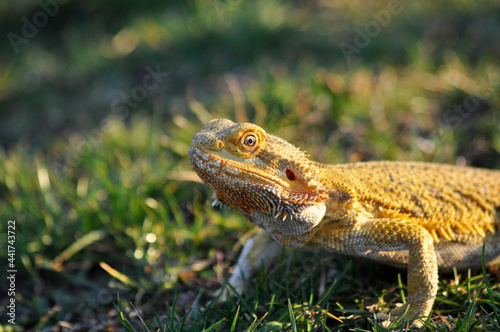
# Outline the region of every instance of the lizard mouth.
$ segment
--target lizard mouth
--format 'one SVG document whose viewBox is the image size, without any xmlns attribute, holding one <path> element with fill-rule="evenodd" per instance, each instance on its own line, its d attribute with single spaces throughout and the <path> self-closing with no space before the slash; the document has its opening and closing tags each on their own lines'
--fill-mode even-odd
<svg viewBox="0 0 500 332">
<path fill-rule="evenodd" d="M 218 196 L 229 198 L 244 193 L 249 194 L 250 191 L 259 192 L 270 201 L 272 205 L 282 206 L 286 209 L 295 210 L 301 206 L 318 203 L 322 201 L 321 191 L 317 188 L 311 188 L 306 184 L 298 183 L 292 184 L 264 171 L 256 171 L 252 169 L 241 167 L 237 161 L 230 160 L 229 158 L 225 160 L 217 155 L 198 147 L 190 146 L 189 151 L 190 160 L 192 166 L 203 181 L 211 186 L 216 192 Z M 236 187 L 242 192 L 236 192 Z"/>
<path fill-rule="evenodd" d="M 191 165 L 202 180 L 213 188 L 216 194 L 216 201 L 233 207 L 257 225 L 271 232 L 280 232 L 284 225 L 290 225 L 289 229 L 298 234 L 303 234 L 319 223 L 325 213 L 325 204 L 321 204 L 310 197 L 297 190 L 294 192 L 290 185 L 273 176 L 264 176 L 265 172 L 258 172 L 239 166 L 237 161 L 227 160 L 197 147 L 190 146 L 189 151 Z"/>
<path fill-rule="evenodd" d="M 238 166 L 237 162 L 227 161 L 214 154 L 199 148 L 190 146 L 189 149 L 189 158 L 192 165 L 195 166 L 195 170 L 202 169 L 209 170 L 213 175 L 220 176 L 224 173 L 232 177 L 239 177 L 245 174 L 251 174 L 256 177 L 269 181 L 280 187 L 285 187 L 287 186 L 276 179 L 258 172 Z"/>
<path fill-rule="evenodd" d="M 241 179 L 248 178 L 247 174 L 254 178 L 262 179 L 259 181 L 253 180 L 254 184 L 267 189 L 266 191 L 270 191 L 279 197 L 282 190 L 278 190 L 277 188 L 289 188 L 288 184 L 273 177 L 267 176 L 262 172 L 258 172 L 239 166 L 237 162 L 230 161 L 226 161 L 214 154 L 197 147 L 189 146 L 189 155 L 191 164 L 197 173 L 202 179 L 205 182 L 212 184 L 215 179 L 226 178 L 239 178 Z"/>
</svg>

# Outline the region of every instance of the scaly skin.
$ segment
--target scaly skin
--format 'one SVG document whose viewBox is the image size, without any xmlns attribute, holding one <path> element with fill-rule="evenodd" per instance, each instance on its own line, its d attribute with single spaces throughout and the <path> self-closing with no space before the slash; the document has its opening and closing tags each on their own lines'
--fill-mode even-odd
<svg viewBox="0 0 500 332">
<path fill-rule="evenodd" d="M 261 265 L 269 266 L 279 249 L 278 243 L 295 248 L 307 249 L 318 248 L 327 252 L 370 259 L 399 267 L 408 267 L 408 318 L 427 317 L 431 311 L 438 285 L 438 270 L 449 271 L 454 267 L 461 269 L 480 267 L 482 246 L 486 245 L 486 264 L 500 264 L 500 171 L 438 164 L 409 162 L 367 162 L 339 165 L 326 165 L 310 161 L 306 155 L 294 146 L 251 123 L 237 124 L 227 119 L 211 120 L 193 137 L 189 152 L 191 164 L 202 180 L 215 190 L 216 201 L 231 206 L 251 221 L 264 230 L 246 244 L 230 282 L 237 291 L 243 291 L 243 277 L 249 278 Z M 392 318 L 401 314 L 404 308 L 399 308 L 391 313 Z M 423 321 L 415 320 L 414 325 L 421 325 Z"/>
</svg>

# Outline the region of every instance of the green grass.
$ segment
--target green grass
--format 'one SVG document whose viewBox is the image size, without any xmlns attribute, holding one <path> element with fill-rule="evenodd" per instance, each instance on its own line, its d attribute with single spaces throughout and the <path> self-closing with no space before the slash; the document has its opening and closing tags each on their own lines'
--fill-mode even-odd
<svg viewBox="0 0 500 332">
<path fill-rule="evenodd" d="M 175 4 L 154 2 L 142 8 L 109 2 L 88 4 L 108 20 L 100 22 L 98 16 L 80 14 L 80 3 L 72 1 L 60 9 L 73 20 L 54 19 L 14 57 L 8 47 L 0 51 L 0 113 L 5 119 L 0 122 L 0 179 L 1 261 L 7 261 L 7 221 L 16 219 L 16 326 L 3 321 L 8 297 L 0 295 L 1 331 L 35 330 L 236 331 L 375 331 L 402 330 L 405 326 L 384 327 L 371 313 L 404 302 L 406 277 L 404 271 L 341 258 L 285 249 L 270 269 L 249 280 L 245 294 L 217 307 L 214 293 L 229 276 L 243 241 L 253 234 L 252 225 L 231 209 L 211 207 L 211 188 L 201 183 L 189 166 L 187 151 L 192 136 L 212 117 L 254 122 L 308 152 L 318 162 L 339 163 L 363 160 L 409 160 L 464 164 L 500 169 L 500 69 L 498 51 L 500 9 L 496 1 L 461 1 L 446 5 L 409 3 L 348 65 L 338 43 L 353 42 L 355 28 L 373 20 L 372 13 L 387 9 L 386 2 L 358 3 L 347 1 L 304 4 L 279 1 L 218 1 L 214 4 L 202 0 Z M 499 270 L 479 271 L 463 271 L 441 276 L 438 294 L 427 328 L 431 331 L 499 331 Z M 120 93 L 129 93 L 157 63 L 169 74 L 162 85 L 124 115 L 109 108 Z M 34 1 L 29 7 L 14 6 L 12 16 L 0 5 L 6 19 L 1 32 L 18 31 L 22 16 L 31 17 L 37 5 Z M 111 41 L 125 29 L 139 40 L 135 49 L 125 54 L 116 54 Z M 41 84 L 31 79 L 35 68 Z"/>
</svg>

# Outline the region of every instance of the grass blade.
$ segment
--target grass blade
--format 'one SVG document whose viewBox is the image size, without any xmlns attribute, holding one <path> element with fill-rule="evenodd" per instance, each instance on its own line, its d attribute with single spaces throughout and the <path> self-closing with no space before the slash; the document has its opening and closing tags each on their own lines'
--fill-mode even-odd
<svg viewBox="0 0 500 332">
<path fill-rule="evenodd" d="M 297 328 L 295 318 L 293 311 L 293 307 L 292 307 L 290 299 L 288 299 L 288 310 L 290 318 L 291 324 L 291 326 L 292 332 L 297 332 Z"/>
<path fill-rule="evenodd" d="M 118 293 L 117 299 L 117 303 L 115 304 L 115 308 L 117 311 L 118 312 L 120 321 L 124 327 L 127 332 L 135 332 L 134 328 L 131 325 L 125 316 L 125 315 L 122 308 L 120 298 Z"/>
<path fill-rule="evenodd" d="M 236 324 L 240 309 L 240 306 L 238 306 L 237 311 L 235 315 L 232 323 L 231 330 L 230 330 L 231 332 L 235 331 Z"/>
</svg>

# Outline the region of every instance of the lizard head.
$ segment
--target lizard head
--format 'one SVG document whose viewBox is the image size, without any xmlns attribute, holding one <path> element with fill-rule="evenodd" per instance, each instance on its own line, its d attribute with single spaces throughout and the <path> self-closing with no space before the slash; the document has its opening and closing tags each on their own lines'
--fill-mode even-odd
<svg viewBox="0 0 500 332">
<path fill-rule="evenodd" d="M 262 128 L 250 123 L 237 124 L 229 120 L 217 119 L 209 122 L 193 137 L 189 151 L 190 163 L 201 179 L 215 190 L 216 200 L 237 210 L 258 226 L 272 233 L 286 235 L 294 235 L 305 234 L 322 220 L 326 210 L 324 201 L 326 195 L 318 180 L 318 170 L 314 162 L 310 161 L 302 151 L 280 138 L 266 133 Z"/>
</svg>

